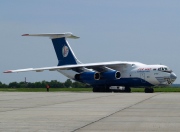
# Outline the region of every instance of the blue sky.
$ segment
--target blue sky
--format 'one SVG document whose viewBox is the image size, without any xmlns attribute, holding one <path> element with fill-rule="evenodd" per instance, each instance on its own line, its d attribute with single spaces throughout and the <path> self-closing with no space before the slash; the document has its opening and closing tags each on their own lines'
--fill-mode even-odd
<svg viewBox="0 0 180 132">
<path fill-rule="evenodd" d="M 31 0 L 32 1 L 18 0 L 14 1 L 10 0 L 1 0 L 0 9 L 0 46 L 0 61 L 1 59 L 0 69 L 2 72 L 6 70 L 12 69 L 44 67 L 45 66 L 57 66 L 57 59 L 50 39 L 45 38 L 27 37 L 20 36 L 25 33 L 56 33 L 71 32 L 75 35 L 80 36 L 80 39 L 76 40 L 68 40 L 75 53 L 79 60 L 85 63 L 94 62 L 117 61 L 136 61 L 148 64 L 163 64 L 169 66 L 180 78 L 180 64 L 179 60 L 180 44 L 180 0 L 153 0 L 149 1 L 145 0 L 82 0 Z M 67 79 L 67 78 L 57 72 L 52 72 L 46 71 L 41 73 L 31 72 L 7 74 L 0 73 L 1 82 L 8 83 L 14 81 L 23 81 L 25 76 L 29 82 L 32 82 L 46 80 L 56 80 L 63 81 Z M 180 83 L 180 79 L 178 78 L 175 83 Z"/>
</svg>

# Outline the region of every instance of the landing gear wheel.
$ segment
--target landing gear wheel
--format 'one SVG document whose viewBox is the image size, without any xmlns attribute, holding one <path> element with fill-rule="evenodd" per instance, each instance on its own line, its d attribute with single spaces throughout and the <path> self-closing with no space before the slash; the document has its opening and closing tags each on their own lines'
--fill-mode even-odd
<svg viewBox="0 0 180 132">
<path fill-rule="evenodd" d="M 144 92 L 147 93 L 154 93 L 154 89 L 152 88 L 145 88 Z"/>
<path fill-rule="evenodd" d="M 110 87 L 104 86 L 95 86 L 97 87 L 93 87 L 93 92 L 110 92 L 112 91 L 108 88 Z"/>
<path fill-rule="evenodd" d="M 154 93 L 154 89 L 152 87 L 151 89 L 151 93 Z"/>
<path fill-rule="evenodd" d="M 105 87 L 105 92 L 111 92 L 111 91 L 109 87 Z"/>
<path fill-rule="evenodd" d="M 99 92 L 99 91 L 98 87 L 93 87 L 93 92 Z"/>
<path fill-rule="evenodd" d="M 125 87 L 125 88 L 124 92 L 131 93 L 131 88 L 129 87 Z"/>
</svg>

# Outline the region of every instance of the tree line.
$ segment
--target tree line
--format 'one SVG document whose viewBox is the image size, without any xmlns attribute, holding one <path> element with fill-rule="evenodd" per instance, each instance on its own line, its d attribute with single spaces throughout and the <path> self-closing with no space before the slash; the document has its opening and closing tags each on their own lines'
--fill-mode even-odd
<svg viewBox="0 0 180 132">
<path fill-rule="evenodd" d="M 56 80 L 47 81 L 43 80 L 45 81 L 35 82 L 12 82 L 8 84 L 3 84 L 5 83 L 0 82 L 0 88 L 46 88 L 48 86 L 51 88 L 88 88 L 92 87 L 90 86 L 89 85 L 74 81 L 73 83 L 70 79 L 68 79 L 64 82 L 60 82 Z"/>
</svg>

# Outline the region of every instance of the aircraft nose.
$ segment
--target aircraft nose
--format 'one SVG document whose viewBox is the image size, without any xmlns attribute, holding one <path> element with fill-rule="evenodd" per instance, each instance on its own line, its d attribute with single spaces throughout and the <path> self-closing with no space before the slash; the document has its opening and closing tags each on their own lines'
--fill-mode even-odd
<svg viewBox="0 0 180 132">
<path fill-rule="evenodd" d="M 170 79 L 174 81 L 175 81 L 177 77 L 175 73 L 172 72 L 170 75 Z"/>
</svg>

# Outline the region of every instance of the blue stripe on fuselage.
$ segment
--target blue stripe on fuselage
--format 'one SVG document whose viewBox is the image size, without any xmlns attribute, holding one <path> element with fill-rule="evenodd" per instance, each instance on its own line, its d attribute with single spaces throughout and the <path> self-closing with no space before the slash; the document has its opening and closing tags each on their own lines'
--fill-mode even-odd
<svg viewBox="0 0 180 132">
<path fill-rule="evenodd" d="M 104 85 L 109 86 L 122 86 L 137 87 L 144 87 L 155 86 L 146 81 L 140 78 L 119 78 L 121 79 L 113 80 L 85 80 L 82 82 L 87 83 L 93 86 L 103 85 L 104 87 Z"/>
</svg>

